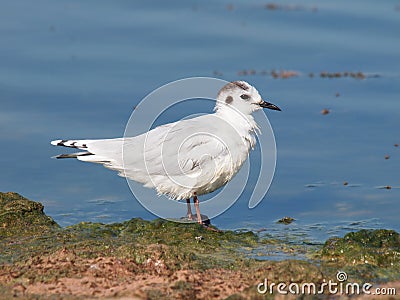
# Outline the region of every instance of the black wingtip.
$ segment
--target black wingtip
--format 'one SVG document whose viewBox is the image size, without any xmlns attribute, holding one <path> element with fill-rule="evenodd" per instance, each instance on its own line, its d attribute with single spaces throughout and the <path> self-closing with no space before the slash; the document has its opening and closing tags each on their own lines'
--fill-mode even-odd
<svg viewBox="0 0 400 300">
<path fill-rule="evenodd" d="M 65 154 L 56 155 L 58 156 L 54 156 L 51 158 L 57 159 L 74 158 L 80 157 L 81 156 L 85 156 L 94 155 L 93 153 L 87 152 L 81 152 L 77 153 Z"/>
</svg>

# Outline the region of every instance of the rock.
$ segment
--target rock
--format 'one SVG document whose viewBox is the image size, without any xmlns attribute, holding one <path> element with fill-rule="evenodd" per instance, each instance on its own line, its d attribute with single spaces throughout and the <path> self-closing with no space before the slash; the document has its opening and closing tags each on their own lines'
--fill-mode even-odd
<svg viewBox="0 0 400 300">
<path fill-rule="evenodd" d="M 281 223 L 286 225 L 291 224 L 294 220 L 295 222 L 295 219 L 290 217 L 285 217 L 277 221 L 277 223 Z"/>
<path fill-rule="evenodd" d="M 400 257 L 398 254 L 400 251 L 400 234 L 392 230 L 378 229 L 380 230 L 364 230 L 366 229 L 346 234 L 343 238 L 334 237 L 327 240 L 324 245 L 321 251 L 321 255 L 323 259 L 330 261 L 340 262 L 352 265 L 367 264 L 379 267 L 391 267 L 395 266 L 400 267 Z"/>
<path fill-rule="evenodd" d="M 15 236 L 25 236 L 34 235 L 39 233 L 41 234 L 52 229 L 59 228 L 59 225 L 51 218 L 46 215 L 43 211 L 44 208 L 42 204 L 34 201 L 29 200 L 18 194 L 10 192 L 4 193 L 0 193 L 0 238 Z"/>
</svg>

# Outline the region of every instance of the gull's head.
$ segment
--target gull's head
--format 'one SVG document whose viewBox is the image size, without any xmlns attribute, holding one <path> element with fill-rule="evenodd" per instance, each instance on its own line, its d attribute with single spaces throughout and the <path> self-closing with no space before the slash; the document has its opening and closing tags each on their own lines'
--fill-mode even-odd
<svg viewBox="0 0 400 300">
<path fill-rule="evenodd" d="M 281 111 L 281 109 L 275 105 L 271 103 L 264 101 L 255 87 L 244 81 L 235 81 L 227 84 L 220 90 L 217 96 L 217 101 L 215 109 L 217 111 L 223 110 L 227 108 L 231 108 L 236 110 L 246 115 L 249 115 L 255 111 L 264 108 Z"/>
</svg>

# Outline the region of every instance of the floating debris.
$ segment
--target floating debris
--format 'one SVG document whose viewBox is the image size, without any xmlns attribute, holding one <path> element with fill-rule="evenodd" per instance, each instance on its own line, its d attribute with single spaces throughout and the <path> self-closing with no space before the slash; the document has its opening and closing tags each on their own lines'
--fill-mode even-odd
<svg viewBox="0 0 400 300">
<path fill-rule="evenodd" d="M 394 147 L 398 147 L 400 145 L 396 143 L 395 145 L 394 143 Z"/>
<path fill-rule="evenodd" d="M 366 75 L 365 74 L 361 72 L 356 72 L 358 73 L 352 73 L 348 74 L 351 75 L 349 76 L 354 78 L 357 79 L 365 79 L 366 77 Z"/>
<path fill-rule="evenodd" d="M 263 7 L 267 10 L 274 11 L 278 10 L 289 11 L 308 11 L 317 12 L 318 10 L 319 9 L 315 6 L 308 8 L 306 6 L 300 5 L 283 5 L 275 3 L 268 3 Z"/>
<path fill-rule="evenodd" d="M 367 76 L 362 72 L 330 72 L 322 71 L 324 72 L 320 72 L 320 77 L 323 78 L 330 78 L 330 79 L 334 78 L 351 77 L 355 79 L 359 79 L 361 80 L 366 78 Z M 372 77 L 379 77 L 379 75 L 375 74 L 376 75 L 372 75 Z"/>
<path fill-rule="evenodd" d="M 241 70 L 237 72 L 237 75 L 240 76 L 257 75 L 257 74 L 265 76 L 266 75 L 270 75 L 274 78 L 276 79 L 280 78 L 281 79 L 286 79 L 299 76 L 299 72 L 291 70 L 285 70 L 275 71 L 277 70 L 267 71 L 263 70 L 261 71 L 257 71 L 254 69 L 251 69 L 247 70 Z"/>
<path fill-rule="evenodd" d="M 344 184 L 342 185 L 347 186 L 348 184 L 348 182 L 346 181 L 342 183 Z"/>
<path fill-rule="evenodd" d="M 392 186 L 388 185 L 384 186 L 379 186 L 375 188 L 381 189 L 385 189 L 389 190 L 392 189 Z"/>
<path fill-rule="evenodd" d="M 281 7 L 277 4 L 273 3 L 269 3 L 265 5 L 265 8 L 269 10 L 276 10 L 280 8 Z"/>
<path fill-rule="evenodd" d="M 335 97 L 339 97 L 340 95 L 340 93 L 338 91 L 335 95 Z"/>
<path fill-rule="evenodd" d="M 390 155 L 385 155 L 384 159 L 385 157 L 385 160 L 388 160 L 390 157 Z"/>
<path fill-rule="evenodd" d="M 260 75 L 271 75 L 274 79 L 280 78 L 285 79 L 293 77 L 299 77 L 302 73 L 298 71 L 289 70 L 285 70 L 277 71 L 274 69 L 270 71 L 263 70 L 259 71 L 252 69 L 245 69 L 237 71 L 237 76 Z M 362 72 L 346 72 L 348 71 L 340 72 L 331 72 L 323 71 L 319 73 L 319 78 L 325 78 L 334 79 L 350 77 L 358 80 L 362 80 L 368 78 L 378 78 L 381 76 L 378 74 L 366 74 Z M 306 75 L 310 78 L 313 78 L 318 75 L 318 73 L 310 72 Z M 336 97 L 340 97 L 340 93 L 335 93 Z"/>
<path fill-rule="evenodd" d="M 234 9 L 234 5 L 233 4 L 230 4 L 226 5 L 226 10 L 231 11 L 235 10 Z"/>
<path fill-rule="evenodd" d="M 213 75 L 216 76 L 223 76 L 223 73 L 219 71 L 215 70 L 214 72 L 213 70 Z"/>
<path fill-rule="evenodd" d="M 326 115 L 330 113 L 330 111 L 329 110 L 325 108 L 325 110 L 324 108 L 321 112 L 322 115 Z"/>
<path fill-rule="evenodd" d="M 283 218 L 277 221 L 277 223 L 280 223 L 286 225 L 291 224 L 294 220 L 295 222 L 295 219 L 290 217 L 283 217 Z"/>
<path fill-rule="evenodd" d="M 325 185 L 325 183 L 320 182 L 318 183 L 314 183 L 306 184 L 305 187 L 308 188 L 312 188 L 321 187 Z"/>
<path fill-rule="evenodd" d="M 342 74 L 338 72 L 333 73 L 327 72 L 321 72 L 320 75 L 320 77 L 325 78 L 338 78 L 342 77 Z"/>
<path fill-rule="evenodd" d="M 288 70 L 282 70 L 279 72 L 278 72 L 274 70 L 272 71 L 271 72 L 271 76 L 276 79 L 279 78 L 283 79 L 287 79 L 292 77 L 296 77 L 300 74 L 296 71 Z"/>
</svg>

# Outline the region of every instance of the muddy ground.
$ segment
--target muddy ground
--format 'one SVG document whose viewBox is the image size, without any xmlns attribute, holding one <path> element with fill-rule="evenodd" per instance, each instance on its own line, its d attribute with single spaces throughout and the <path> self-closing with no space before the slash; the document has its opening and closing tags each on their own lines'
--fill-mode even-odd
<svg viewBox="0 0 400 300">
<path fill-rule="evenodd" d="M 106 224 L 96 223 L 81 223 L 63 228 L 43 213 L 43 204 L 26 199 L 15 193 L 0 193 L 0 299 L 214 299 L 273 299 L 301 297 L 307 299 L 332 297 L 326 288 L 323 295 L 282 295 L 278 292 L 261 294 L 257 290 L 257 285 L 262 282 L 298 285 L 305 283 L 314 283 L 317 290 L 330 280 L 338 283 L 338 272 L 345 272 L 347 279 L 342 283 L 373 284 L 371 291 L 375 293 L 375 288 L 395 287 L 400 294 L 400 237 L 397 232 L 389 230 L 363 230 L 348 234 L 342 238 L 331 238 L 321 247 L 296 249 L 277 240 L 262 238 L 251 232 L 241 232 L 210 230 L 198 224 L 180 224 L 163 220 L 146 221 L 138 218 L 121 223 Z M 258 249 L 264 245 L 276 247 L 283 251 L 302 251 L 307 259 L 300 260 L 292 259 L 280 261 L 260 261 L 246 257 L 245 253 L 252 249 Z M 366 299 L 382 299 L 382 296 L 360 295 Z M 384 296 L 388 299 L 395 299 L 399 296 Z"/>
</svg>

